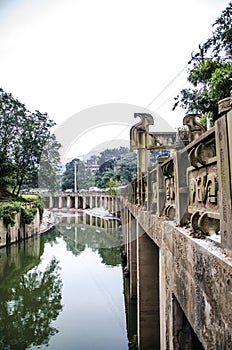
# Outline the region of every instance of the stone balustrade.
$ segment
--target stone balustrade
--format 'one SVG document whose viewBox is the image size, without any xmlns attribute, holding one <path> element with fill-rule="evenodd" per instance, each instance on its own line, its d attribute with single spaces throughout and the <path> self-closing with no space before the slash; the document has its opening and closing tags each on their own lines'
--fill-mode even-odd
<svg viewBox="0 0 232 350">
<path fill-rule="evenodd" d="M 146 142 L 146 134 L 151 138 L 148 127 L 151 123 L 151 118 L 143 129 L 139 122 L 132 128 L 131 137 L 135 137 L 135 141 L 131 142 L 134 150 L 137 142 L 138 158 L 138 177 L 122 192 L 132 203 L 137 204 L 153 214 L 162 216 L 168 220 L 174 220 L 176 224 L 185 227 L 190 227 L 192 237 L 214 237 L 226 251 L 228 255 L 232 256 L 232 235 L 231 231 L 232 223 L 232 179 L 232 98 L 230 97 L 219 102 L 220 117 L 216 122 L 214 127 L 207 131 L 197 122 L 195 114 L 187 115 L 184 119 L 184 124 L 189 128 L 184 130 L 185 136 L 184 142 L 181 138 L 183 131 L 176 135 L 176 145 L 173 147 L 173 134 L 170 146 L 174 151 L 171 158 L 158 158 L 155 167 L 143 167 L 149 157 L 145 154 L 157 148 L 162 148 L 162 143 L 158 142 L 155 133 L 152 134 L 157 140 Z M 139 133 L 136 133 L 136 126 L 139 125 Z M 168 149 L 168 143 L 163 146 Z"/>
</svg>

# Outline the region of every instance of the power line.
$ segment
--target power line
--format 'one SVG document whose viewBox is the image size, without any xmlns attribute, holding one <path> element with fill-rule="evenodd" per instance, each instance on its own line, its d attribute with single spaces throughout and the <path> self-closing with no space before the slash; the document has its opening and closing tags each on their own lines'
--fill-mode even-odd
<svg viewBox="0 0 232 350">
<path fill-rule="evenodd" d="M 153 104 L 156 99 L 174 82 L 185 70 L 188 66 L 190 62 L 188 62 L 174 78 L 158 93 L 146 107 L 144 107 L 144 111 L 146 109 Z M 174 95 L 172 95 L 159 106 L 155 111 L 159 109 L 162 106 L 169 101 L 169 99 Z M 128 128 L 128 126 L 124 126 L 126 127 L 120 132 L 119 133 L 116 137 L 117 138 L 121 135 L 122 135 L 124 131 Z M 109 147 L 112 143 L 112 141 L 111 140 L 108 144 Z M 186 83 L 180 87 L 177 91 L 183 87 Z M 133 119 L 132 118 L 131 123 L 133 123 Z"/>
<path fill-rule="evenodd" d="M 159 94 L 155 96 L 152 100 L 145 108 L 146 109 L 151 105 L 152 105 L 155 100 L 171 85 L 183 71 L 187 68 L 188 64 L 187 64 L 168 84 L 158 93 Z"/>
<path fill-rule="evenodd" d="M 163 93 L 185 70 L 188 67 L 189 61 L 188 64 L 184 66 L 178 74 L 162 89 L 153 99 L 144 109 L 146 109 Z M 172 96 L 182 88 L 186 83 L 185 84 L 181 86 L 181 87 L 177 89 L 175 93 L 162 103 L 155 111 L 159 109 L 162 106 L 169 101 Z M 117 136 L 117 139 L 128 127 L 127 125 Z M 113 143 L 111 142 L 113 141 L 109 142 L 109 146 Z M 133 123 L 133 120 L 132 121 Z"/>
<path fill-rule="evenodd" d="M 155 112 L 158 110 L 172 98 L 173 98 L 174 95 L 181 89 L 185 86 L 186 86 L 187 82 L 185 82 L 182 86 L 177 89 L 174 93 L 173 92 L 171 96 L 170 96 L 156 108 L 154 111 Z"/>
</svg>

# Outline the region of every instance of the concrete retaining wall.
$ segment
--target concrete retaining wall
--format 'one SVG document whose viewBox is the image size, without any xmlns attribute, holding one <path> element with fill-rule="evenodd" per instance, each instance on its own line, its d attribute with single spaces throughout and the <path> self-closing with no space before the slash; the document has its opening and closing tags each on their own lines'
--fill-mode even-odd
<svg viewBox="0 0 232 350">
<path fill-rule="evenodd" d="M 15 225 L 12 226 L 10 225 L 5 226 L 2 220 L 0 220 L 0 247 L 6 246 L 7 244 L 11 244 L 28 238 L 33 236 L 34 235 L 39 234 L 40 230 L 40 220 L 39 211 L 37 208 L 37 212 L 33 220 L 30 224 L 23 224 L 21 218 L 21 213 L 17 213 L 15 216 Z"/>
</svg>

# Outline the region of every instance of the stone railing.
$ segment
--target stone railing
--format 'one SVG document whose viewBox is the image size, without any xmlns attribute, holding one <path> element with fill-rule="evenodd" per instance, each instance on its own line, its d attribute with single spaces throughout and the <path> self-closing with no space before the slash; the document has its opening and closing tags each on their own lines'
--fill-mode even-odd
<svg viewBox="0 0 232 350">
<path fill-rule="evenodd" d="M 208 236 L 218 242 L 228 255 L 232 256 L 232 141 L 232 96 L 219 102 L 219 108 L 220 118 L 216 121 L 215 126 L 208 131 L 204 131 L 202 127 L 196 120 L 196 115 L 189 115 L 184 118 L 184 125 L 188 127 L 177 135 L 175 149 L 171 158 L 159 158 L 155 167 L 138 170 L 138 178 L 132 182 L 124 191 L 124 195 L 129 201 L 142 207 L 153 214 L 161 217 L 165 220 L 172 220 L 178 225 L 189 229 L 193 237 L 202 238 Z M 141 149 L 148 153 L 157 147 L 148 148 L 145 143 L 138 146 L 138 168 L 140 158 L 139 153 Z M 153 136 L 145 126 L 139 130 L 140 134 L 144 133 Z M 159 148 L 163 145 L 159 143 Z"/>
</svg>

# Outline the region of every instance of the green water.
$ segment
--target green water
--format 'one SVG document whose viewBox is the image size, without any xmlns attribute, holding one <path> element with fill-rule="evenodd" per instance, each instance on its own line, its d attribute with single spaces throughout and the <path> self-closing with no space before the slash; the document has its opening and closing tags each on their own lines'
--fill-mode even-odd
<svg viewBox="0 0 232 350">
<path fill-rule="evenodd" d="M 88 350 L 121 350 L 128 349 L 122 271 L 120 255 L 120 236 L 117 231 L 84 224 L 82 219 L 72 217 L 66 218 L 64 213 L 60 224 L 57 228 L 44 235 L 6 249 L 0 249 L 0 349 L 40 349 L 69 350 L 73 349 Z"/>
</svg>

